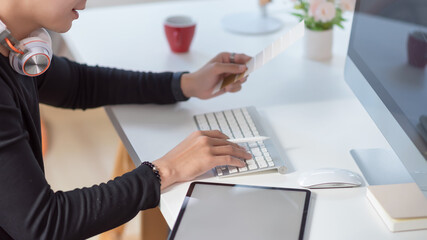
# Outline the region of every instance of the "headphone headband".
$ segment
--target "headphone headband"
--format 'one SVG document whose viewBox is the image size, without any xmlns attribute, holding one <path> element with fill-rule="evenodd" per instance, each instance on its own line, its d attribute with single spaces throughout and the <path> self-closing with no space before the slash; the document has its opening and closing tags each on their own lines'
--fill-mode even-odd
<svg viewBox="0 0 427 240">
<path fill-rule="evenodd" d="M 7 29 L 5 24 L 0 20 L 0 44 L 7 48 L 11 51 L 16 52 L 20 52 L 18 51 L 25 52 L 20 49 L 21 48 L 19 42 L 13 37 L 8 29 Z"/>
</svg>

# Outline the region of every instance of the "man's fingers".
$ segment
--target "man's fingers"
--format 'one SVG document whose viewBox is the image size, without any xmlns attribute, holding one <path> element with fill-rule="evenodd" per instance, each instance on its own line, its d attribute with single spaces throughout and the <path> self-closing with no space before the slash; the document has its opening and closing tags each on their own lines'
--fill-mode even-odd
<svg viewBox="0 0 427 240">
<path fill-rule="evenodd" d="M 251 57 L 244 54 L 235 54 L 234 61 L 235 63 L 240 64 L 246 64 L 251 58 Z"/>
<path fill-rule="evenodd" d="M 221 146 L 217 146 L 212 148 L 212 153 L 217 156 L 229 155 L 230 156 L 243 159 L 248 159 L 252 158 L 252 155 L 242 148 L 240 147 L 235 147 L 231 145 L 223 145 Z"/>
<path fill-rule="evenodd" d="M 226 139 L 210 138 L 209 141 L 210 145 L 215 146 L 223 146 L 230 145 L 236 148 L 242 149 L 242 150 L 246 151 L 244 147 L 241 146 L 236 143 L 231 142 Z"/>
<path fill-rule="evenodd" d="M 225 87 L 225 91 L 228 92 L 236 92 L 240 91 L 242 87 L 241 84 L 242 83 L 237 82 L 232 84 L 231 84 Z"/>
<path fill-rule="evenodd" d="M 233 157 L 229 155 L 225 156 L 219 156 L 215 158 L 219 161 L 215 162 L 217 166 L 226 165 L 228 165 L 238 167 L 245 167 L 246 165 L 246 163 L 244 161 L 237 158 Z"/>
<path fill-rule="evenodd" d="M 245 72 L 247 69 L 246 65 L 242 64 L 224 63 L 215 63 L 215 71 L 219 74 L 229 74 L 229 73 L 233 74 L 237 74 Z"/>
<path fill-rule="evenodd" d="M 245 83 L 247 80 L 248 76 L 247 76 L 239 80 L 238 81 L 238 82 L 243 83 Z"/>
<path fill-rule="evenodd" d="M 225 134 L 218 130 L 209 130 L 207 131 L 201 131 L 203 135 L 208 137 L 215 138 L 223 139 L 227 139 L 230 137 L 226 135 Z"/>
<path fill-rule="evenodd" d="M 233 63 L 244 64 L 248 62 L 252 57 L 249 56 L 245 54 L 238 53 L 234 53 L 234 58 L 232 55 L 233 53 L 231 52 L 223 52 L 219 54 L 210 62 L 214 62 Z"/>
</svg>

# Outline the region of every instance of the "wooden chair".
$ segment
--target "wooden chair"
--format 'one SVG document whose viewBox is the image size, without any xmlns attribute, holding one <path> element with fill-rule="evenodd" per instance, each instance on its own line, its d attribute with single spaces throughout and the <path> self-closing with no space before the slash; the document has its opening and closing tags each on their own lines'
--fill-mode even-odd
<svg viewBox="0 0 427 240">
<path fill-rule="evenodd" d="M 44 157 L 47 152 L 48 148 L 48 138 L 46 126 L 42 118 L 41 120 L 41 127 L 42 143 L 42 153 Z"/>
</svg>

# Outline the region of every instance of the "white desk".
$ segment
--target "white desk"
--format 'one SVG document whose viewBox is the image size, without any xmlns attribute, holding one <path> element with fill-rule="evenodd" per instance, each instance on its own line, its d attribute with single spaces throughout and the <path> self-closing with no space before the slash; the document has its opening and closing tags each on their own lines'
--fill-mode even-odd
<svg viewBox="0 0 427 240">
<path fill-rule="evenodd" d="M 350 23 L 346 23 L 346 30 L 334 29 L 334 58 L 327 62 L 313 62 L 302 57 L 303 49 L 302 41 L 250 76 L 242 91 L 236 94 L 229 94 L 207 101 L 191 99 L 187 102 L 164 106 L 152 105 L 106 107 L 107 112 L 134 161 L 158 159 L 196 129 L 191 116 L 195 114 L 249 105 L 254 105 L 264 117 L 263 121 L 271 126 L 289 165 L 289 173 L 284 175 L 272 171 L 265 173 L 222 179 L 216 179 L 210 171 L 198 180 L 284 187 L 298 187 L 297 179 L 301 171 L 323 167 L 338 167 L 360 172 L 348 151 L 353 148 L 389 147 L 385 140 L 344 81 L 343 70 L 349 36 Z M 137 70 L 166 71 L 196 70 L 221 51 L 242 52 L 251 55 L 255 54 L 296 24 L 296 19 L 291 16 L 281 1 L 270 6 L 271 13 L 285 22 L 285 28 L 281 31 L 270 35 L 254 36 L 235 35 L 222 30 L 220 21 L 225 14 L 242 11 L 257 11 L 256 0 L 166 2 L 97 9 L 82 12 L 80 19 L 74 23 L 72 30 L 65 35 L 66 41 L 80 62 Z M 306 232 L 306 239 L 332 240 L 353 239 L 425 239 L 427 231 L 419 231 L 396 233 L 389 232 L 366 198 L 364 187 L 349 189 L 314 190 Z M 163 20 L 170 14 L 189 14 L 198 22 L 194 41 L 189 54 L 171 54 L 165 38 L 162 25 Z M 175 184 L 161 194 L 161 211 L 171 228 L 174 223 L 190 183 Z"/>
</svg>

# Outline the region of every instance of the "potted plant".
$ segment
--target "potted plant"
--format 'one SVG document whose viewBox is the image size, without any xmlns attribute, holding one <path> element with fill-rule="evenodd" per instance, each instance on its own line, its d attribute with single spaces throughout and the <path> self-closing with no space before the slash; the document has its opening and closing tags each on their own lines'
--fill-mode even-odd
<svg viewBox="0 0 427 240">
<path fill-rule="evenodd" d="M 305 54 L 309 59 L 318 60 L 326 60 L 332 58 L 333 27 L 336 25 L 341 28 L 344 28 L 342 24 L 345 20 L 342 15 L 344 11 L 354 11 L 355 0 L 292 0 L 294 3 L 294 9 L 299 11 L 291 14 L 305 21 L 306 30 L 305 35 Z"/>
</svg>

